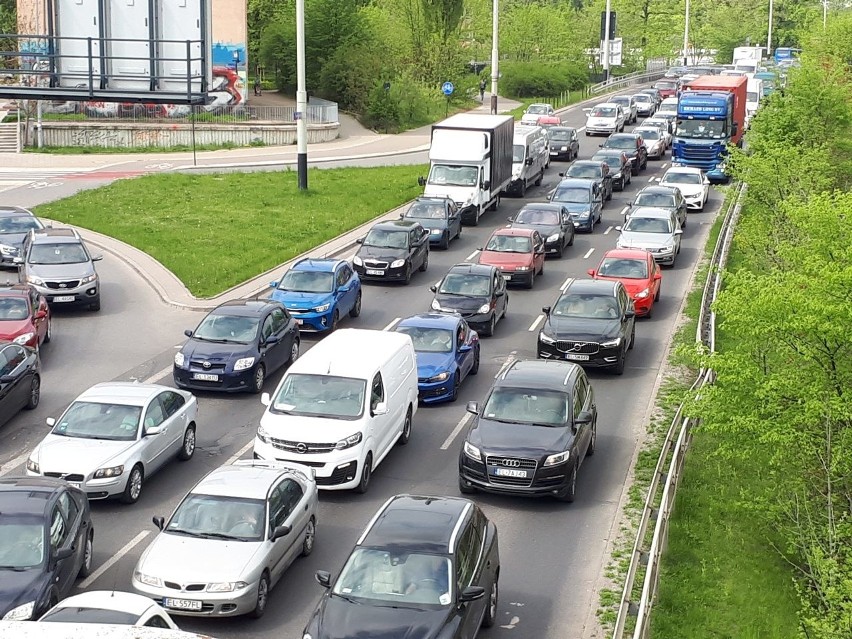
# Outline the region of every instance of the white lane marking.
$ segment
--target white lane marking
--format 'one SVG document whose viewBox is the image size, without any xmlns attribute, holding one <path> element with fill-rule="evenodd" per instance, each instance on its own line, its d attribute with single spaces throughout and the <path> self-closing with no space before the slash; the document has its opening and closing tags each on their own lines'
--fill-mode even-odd
<svg viewBox="0 0 852 639">
<path fill-rule="evenodd" d="M 663 163 L 660 168 L 663 169 L 665 169 L 668 165 L 667 161 L 666 163 Z"/>
<path fill-rule="evenodd" d="M 78 588 L 85 589 L 93 583 L 115 564 L 125 555 L 141 542 L 150 534 L 150 530 L 143 530 L 135 537 L 106 561 L 88 577 L 78 583 Z"/>
<path fill-rule="evenodd" d="M 145 384 L 152 384 L 166 376 L 170 372 L 173 370 L 173 365 L 169 365 L 169 366 L 165 368 L 142 380 L 140 383 Z"/>
<path fill-rule="evenodd" d="M 254 442 L 254 438 L 253 438 L 237 452 L 228 459 L 222 466 L 227 466 L 231 465 L 238 460 L 252 447 Z"/>
<path fill-rule="evenodd" d="M 648 179 L 648 182 L 652 182 L 656 179 L 658 179 L 654 176 L 650 176 Z"/>
<path fill-rule="evenodd" d="M 568 277 L 563 283 L 560 287 L 560 291 L 565 291 L 573 280 L 575 278 L 571 277 Z"/>
<path fill-rule="evenodd" d="M 606 235 L 610 233 L 613 229 L 614 228 L 613 226 L 609 226 L 604 232 L 603 234 Z"/>
<path fill-rule="evenodd" d="M 595 250 L 595 248 L 590 248 L 588 252 L 585 254 L 583 259 L 588 259 L 592 254 Z"/>
<path fill-rule="evenodd" d="M 629 210 L 630 206 L 626 206 L 620 211 L 620 215 L 625 216 Z"/>
<path fill-rule="evenodd" d="M 476 256 L 481 252 L 477 249 L 464 259 L 466 260 L 464 261 L 469 261 L 476 257 Z"/>
<path fill-rule="evenodd" d="M 22 464 L 26 462 L 30 454 L 29 450 L 28 452 L 23 453 L 12 459 L 0 466 L 0 477 L 1 477 L 10 473 Z"/>
<path fill-rule="evenodd" d="M 512 351 L 507 358 L 503 365 L 495 376 L 494 375 L 495 379 L 499 378 L 503 374 L 505 370 L 515 362 L 517 358 L 516 355 L 516 351 Z"/>
<path fill-rule="evenodd" d="M 533 322 L 530 326 L 528 330 L 530 332 L 535 331 L 544 318 L 544 314 L 540 314 Z"/>
<path fill-rule="evenodd" d="M 388 331 L 392 329 L 397 323 L 401 321 L 402 318 L 398 317 L 394 319 L 387 325 L 381 330 L 386 331 Z"/>
<path fill-rule="evenodd" d="M 585 131 L 586 127 L 584 126 L 578 128 L 575 130 L 579 133 Z"/>
<path fill-rule="evenodd" d="M 445 440 L 439 449 L 443 450 L 447 450 L 452 444 L 454 440 L 467 424 L 472 416 L 472 413 L 466 413 L 460 420 L 455 427 Z"/>
</svg>

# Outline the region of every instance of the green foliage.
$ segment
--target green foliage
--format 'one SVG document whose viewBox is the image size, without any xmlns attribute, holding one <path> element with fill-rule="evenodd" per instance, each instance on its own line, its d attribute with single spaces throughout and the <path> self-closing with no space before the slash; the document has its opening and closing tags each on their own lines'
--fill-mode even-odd
<svg viewBox="0 0 852 639">
<path fill-rule="evenodd" d="M 17 20 L 17 5 L 16 0 L 0 0 L 0 33 L 7 34 L 11 34 L 18 33 Z M 0 50 L 11 51 L 17 50 L 17 43 L 13 40 L 0 38 Z M 11 68 L 17 66 L 14 58 L 3 59 L 3 65 Z"/>
<path fill-rule="evenodd" d="M 443 117 L 448 111 L 447 101 L 441 94 L 438 87 L 429 87 L 422 84 L 409 74 L 403 73 L 389 80 L 390 88 L 386 90 L 382 81 L 373 88 L 364 118 L 365 123 L 370 127 L 388 132 L 395 132 L 425 125 Z"/>
<path fill-rule="evenodd" d="M 500 81 L 500 87 L 501 93 L 509 97 L 518 98 L 541 96 L 556 96 L 566 91 L 581 89 L 586 83 L 588 74 L 580 65 L 567 63 L 521 62 L 512 62 L 501 65 L 502 77 Z"/>
</svg>

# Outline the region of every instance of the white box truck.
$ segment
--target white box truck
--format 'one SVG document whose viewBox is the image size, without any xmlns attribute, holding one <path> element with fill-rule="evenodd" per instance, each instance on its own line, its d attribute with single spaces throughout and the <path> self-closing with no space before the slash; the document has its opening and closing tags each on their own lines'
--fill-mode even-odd
<svg viewBox="0 0 852 639">
<path fill-rule="evenodd" d="M 499 206 L 500 196 L 512 180 L 514 118 L 508 115 L 492 115 L 464 113 L 455 115 L 433 126 L 429 153 L 430 167 L 428 178 L 420 178 L 419 183 L 425 187 L 424 196 L 446 196 L 452 198 L 460 208 L 463 224 L 477 225 L 480 217 L 490 207 L 495 209 Z"/>
</svg>

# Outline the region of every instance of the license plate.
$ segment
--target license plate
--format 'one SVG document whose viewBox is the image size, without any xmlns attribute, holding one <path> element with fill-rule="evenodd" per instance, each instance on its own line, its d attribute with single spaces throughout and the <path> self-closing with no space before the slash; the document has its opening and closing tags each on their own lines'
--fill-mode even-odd
<svg viewBox="0 0 852 639">
<path fill-rule="evenodd" d="M 567 360 L 578 361 L 589 361 L 589 355 L 569 353 L 568 352 L 565 356 Z"/>
<path fill-rule="evenodd" d="M 298 325 L 302 325 L 303 324 L 303 320 L 299 319 L 295 319 L 295 323 Z"/>
<path fill-rule="evenodd" d="M 73 295 L 69 295 L 71 296 L 54 296 L 53 298 L 53 302 L 73 302 L 75 298 Z"/>
<path fill-rule="evenodd" d="M 202 610 L 202 602 L 200 601 L 181 599 L 163 598 L 163 607 L 177 609 L 198 611 Z"/>
<path fill-rule="evenodd" d="M 385 270 L 371 269 L 367 269 L 366 272 L 367 275 L 374 275 L 381 276 L 385 274 Z"/>
<path fill-rule="evenodd" d="M 81 488 L 81 483 L 79 482 L 68 482 L 68 484 L 76 488 Z"/>
<path fill-rule="evenodd" d="M 218 375 L 212 374 L 198 373 L 193 374 L 193 379 L 201 381 L 206 381 L 217 382 L 219 378 L 218 379 Z"/>
<path fill-rule="evenodd" d="M 503 275 L 504 280 L 509 281 L 513 278 L 512 277 L 511 275 Z"/>
<path fill-rule="evenodd" d="M 519 470 L 503 468 L 498 468 L 493 471 L 494 475 L 498 476 L 518 478 L 524 478 L 528 477 L 527 471 L 523 470 Z"/>
<path fill-rule="evenodd" d="M 558 152 L 556 151 L 552 151 L 551 150 L 550 155 L 558 155 Z"/>
</svg>

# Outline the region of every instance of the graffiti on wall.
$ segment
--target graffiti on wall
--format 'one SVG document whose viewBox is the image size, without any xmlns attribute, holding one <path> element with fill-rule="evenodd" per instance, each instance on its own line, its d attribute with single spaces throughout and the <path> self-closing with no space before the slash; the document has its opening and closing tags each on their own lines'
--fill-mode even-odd
<svg viewBox="0 0 852 639">
<path fill-rule="evenodd" d="M 213 85 L 210 90 L 211 97 L 215 94 L 215 99 L 227 100 L 229 95 L 232 99 L 237 96 L 237 102 L 228 102 L 227 104 L 240 104 L 245 102 L 247 94 L 246 88 L 247 84 L 247 51 L 245 43 L 233 43 L 215 42 L 212 47 Z M 223 91 L 221 87 L 225 84 L 230 84 L 231 88 Z"/>
</svg>

